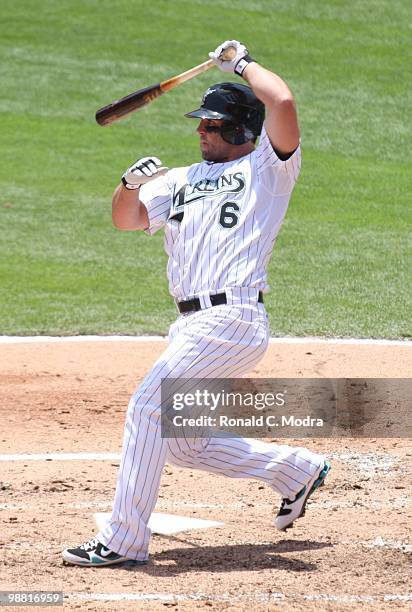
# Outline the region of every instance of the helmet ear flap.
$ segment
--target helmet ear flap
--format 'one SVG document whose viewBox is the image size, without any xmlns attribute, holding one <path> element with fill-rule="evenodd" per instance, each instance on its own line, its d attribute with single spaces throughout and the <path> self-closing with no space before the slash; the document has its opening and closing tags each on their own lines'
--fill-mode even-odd
<svg viewBox="0 0 412 612">
<path fill-rule="evenodd" d="M 237 125 L 231 122 L 225 121 L 221 128 L 220 133 L 224 141 L 230 144 L 237 145 L 243 144 L 250 139 L 246 133 L 246 132 L 250 131 L 246 129 L 244 125 Z"/>
</svg>

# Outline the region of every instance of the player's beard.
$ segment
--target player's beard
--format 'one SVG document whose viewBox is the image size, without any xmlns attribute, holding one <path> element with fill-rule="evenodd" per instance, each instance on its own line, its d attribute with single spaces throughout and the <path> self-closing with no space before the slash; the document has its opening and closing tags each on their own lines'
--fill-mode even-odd
<svg viewBox="0 0 412 612">
<path fill-rule="evenodd" d="M 202 154 L 203 161 L 204 160 L 212 163 L 225 163 L 228 161 L 227 157 L 217 157 L 212 155 Z"/>
<path fill-rule="evenodd" d="M 201 153 L 203 160 L 210 162 L 219 163 L 224 163 L 228 161 L 228 156 L 211 149 L 204 150 L 200 144 Z"/>
</svg>

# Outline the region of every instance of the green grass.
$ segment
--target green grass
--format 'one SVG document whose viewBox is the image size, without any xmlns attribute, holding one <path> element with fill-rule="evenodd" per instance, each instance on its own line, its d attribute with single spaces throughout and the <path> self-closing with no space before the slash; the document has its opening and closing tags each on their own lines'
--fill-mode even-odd
<svg viewBox="0 0 412 612">
<path fill-rule="evenodd" d="M 168 293 L 161 233 L 151 237 L 114 231 L 110 219 L 110 196 L 125 167 L 140 155 L 155 154 L 171 167 L 199 160 L 195 124 L 182 116 L 197 105 L 205 87 L 226 77 L 215 69 L 193 80 L 121 122 L 102 129 L 94 123 L 95 109 L 131 91 L 169 77 L 207 58 L 207 52 L 226 38 L 237 37 L 248 45 L 253 56 L 285 78 L 296 94 L 302 131 L 303 169 L 270 265 L 271 292 L 266 301 L 273 334 L 381 337 L 409 337 L 411 234 L 411 95 L 410 2 L 300 1 L 241 0 L 233 2 L 161 1 L 53 0 L 2 1 L 0 29 L 1 79 L 0 250 L 0 334 L 165 333 L 176 312 Z"/>
</svg>

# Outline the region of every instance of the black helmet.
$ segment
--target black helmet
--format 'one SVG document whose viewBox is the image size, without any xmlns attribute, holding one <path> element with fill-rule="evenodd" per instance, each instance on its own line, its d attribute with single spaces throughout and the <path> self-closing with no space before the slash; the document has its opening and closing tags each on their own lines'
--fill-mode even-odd
<svg viewBox="0 0 412 612">
<path fill-rule="evenodd" d="M 220 131 L 222 138 L 230 144 L 240 145 L 259 136 L 263 123 L 265 110 L 264 105 L 255 95 L 249 86 L 232 82 L 225 82 L 210 86 L 204 94 L 200 108 L 186 114 L 185 117 L 207 119 L 223 119 L 224 123 Z"/>
</svg>

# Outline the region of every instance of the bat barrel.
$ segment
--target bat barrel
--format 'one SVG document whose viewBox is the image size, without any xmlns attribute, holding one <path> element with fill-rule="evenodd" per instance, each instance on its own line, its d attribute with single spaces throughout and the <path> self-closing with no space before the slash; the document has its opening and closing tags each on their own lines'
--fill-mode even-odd
<svg viewBox="0 0 412 612">
<path fill-rule="evenodd" d="M 145 88 L 124 97 L 112 103 L 97 110 L 95 118 L 98 124 L 102 126 L 110 124 L 144 106 L 148 104 L 158 97 L 163 93 L 159 83 Z"/>
<path fill-rule="evenodd" d="M 167 92 L 184 82 L 211 68 L 214 65 L 212 59 L 207 61 L 169 79 L 158 84 L 147 87 L 126 96 L 106 106 L 99 109 L 96 113 L 96 121 L 100 126 L 108 125 L 148 104 L 158 97 L 162 94 Z"/>
</svg>

